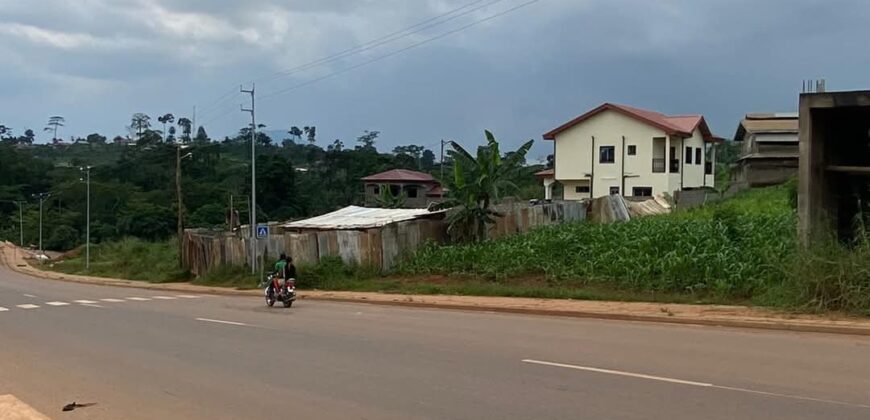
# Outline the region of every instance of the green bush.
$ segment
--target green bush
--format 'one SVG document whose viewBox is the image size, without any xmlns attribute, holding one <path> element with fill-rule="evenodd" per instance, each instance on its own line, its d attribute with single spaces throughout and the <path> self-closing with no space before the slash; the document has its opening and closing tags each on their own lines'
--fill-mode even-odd
<svg viewBox="0 0 870 420">
<path fill-rule="evenodd" d="M 133 238 L 127 238 L 120 241 L 91 245 L 91 259 L 90 270 L 85 269 L 85 252 L 79 252 L 77 256 L 57 263 L 52 268 L 58 271 L 75 274 L 86 274 L 95 276 L 147 281 L 152 282 L 167 282 L 186 281 L 189 276 L 185 271 L 179 268 L 177 250 L 177 242 L 174 240 L 162 242 L 149 242 Z"/>
</svg>

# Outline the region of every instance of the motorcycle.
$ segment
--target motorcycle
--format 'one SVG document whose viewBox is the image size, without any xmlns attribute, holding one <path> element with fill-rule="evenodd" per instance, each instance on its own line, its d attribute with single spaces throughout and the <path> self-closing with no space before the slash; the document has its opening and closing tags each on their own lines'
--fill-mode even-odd
<svg viewBox="0 0 870 420">
<path fill-rule="evenodd" d="M 264 288 L 264 293 L 267 306 L 272 307 L 276 302 L 280 300 L 285 308 L 290 308 L 295 300 L 296 300 L 295 279 L 287 279 L 282 286 L 281 280 L 277 273 L 269 273 L 262 285 Z"/>
</svg>

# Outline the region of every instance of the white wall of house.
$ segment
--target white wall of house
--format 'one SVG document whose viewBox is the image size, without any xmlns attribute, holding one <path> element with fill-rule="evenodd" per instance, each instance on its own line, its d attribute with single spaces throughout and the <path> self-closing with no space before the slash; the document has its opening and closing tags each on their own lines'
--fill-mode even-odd
<svg viewBox="0 0 870 420">
<path fill-rule="evenodd" d="M 592 165 L 594 156 L 594 181 L 592 187 L 592 196 L 599 197 L 609 195 L 611 187 L 618 187 L 622 195 L 632 195 L 633 187 L 651 187 L 655 195 L 668 190 L 668 178 L 666 173 L 652 173 L 652 157 L 654 153 L 654 145 L 653 138 L 666 136 L 663 131 L 609 109 L 557 135 L 555 139 L 555 159 L 556 179 L 565 186 L 565 200 L 589 198 L 589 194 L 577 194 L 574 188 L 579 185 L 588 185 L 589 176 L 592 172 Z M 604 146 L 614 147 L 614 163 L 599 163 L 600 149 Z M 625 184 L 626 191 L 622 191 L 622 166 L 624 161 L 626 176 Z M 636 146 L 636 155 L 628 156 L 628 145 Z M 663 153 L 664 141 L 655 153 Z M 625 155 L 623 159 L 623 135 L 625 139 Z M 593 135 L 595 139 L 594 150 L 592 144 Z"/>
</svg>

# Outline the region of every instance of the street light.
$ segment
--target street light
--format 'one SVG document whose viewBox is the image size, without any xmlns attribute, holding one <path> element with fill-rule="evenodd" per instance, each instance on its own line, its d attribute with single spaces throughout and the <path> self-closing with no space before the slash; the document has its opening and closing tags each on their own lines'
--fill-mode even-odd
<svg viewBox="0 0 870 420">
<path fill-rule="evenodd" d="M 90 264 L 90 171 L 92 168 L 92 166 L 86 166 L 84 167 L 80 167 L 80 171 L 81 171 L 85 174 L 85 178 L 79 180 L 85 181 L 87 186 L 86 189 L 86 200 L 87 204 L 86 217 L 86 270 L 89 270 Z"/>
<path fill-rule="evenodd" d="M 38 198 L 39 202 L 39 242 L 40 258 L 40 262 L 42 262 L 42 258 L 44 258 L 43 239 L 43 207 L 44 201 L 50 197 L 52 193 L 40 193 L 32 195 L 34 198 Z"/>
<path fill-rule="evenodd" d="M 180 266 L 183 266 L 183 205 L 182 198 L 181 175 L 181 160 L 192 157 L 193 153 L 188 153 L 182 156 L 181 151 L 189 147 L 188 145 L 179 144 L 176 148 L 176 182 L 177 204 L 177 231 L 178 253 L 178 261 Z"/>
</svg>

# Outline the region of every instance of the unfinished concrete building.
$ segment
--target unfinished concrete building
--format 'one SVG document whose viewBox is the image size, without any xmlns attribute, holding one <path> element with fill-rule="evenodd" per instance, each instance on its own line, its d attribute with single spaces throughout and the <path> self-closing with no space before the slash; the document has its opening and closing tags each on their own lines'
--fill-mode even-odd
<svg viewBox="0 0 870 420">
<path fill-rule="evenodd" d="M 799 158 L 798 119 L 798 112 L 789 113 L 751 113 L 746 115 L 739 125 L 733 140 L 741 145 L 741 156 L 732 175 L 735 183 L 742 186 L 759 187 L 774 185 L 783 183 L 797 175 Z"/>
<path fill-rule="evenodd" d="M 799 194 L 798 205 L 801 241 L 806 245 L 825 240 L 833 233 L 843 243 L 851 243 L 862 231 L 866 232 L 870 210 L 870 121 L 870 91 L 803 93 L 800 98 L 800 143 Z"/>
</svg>

